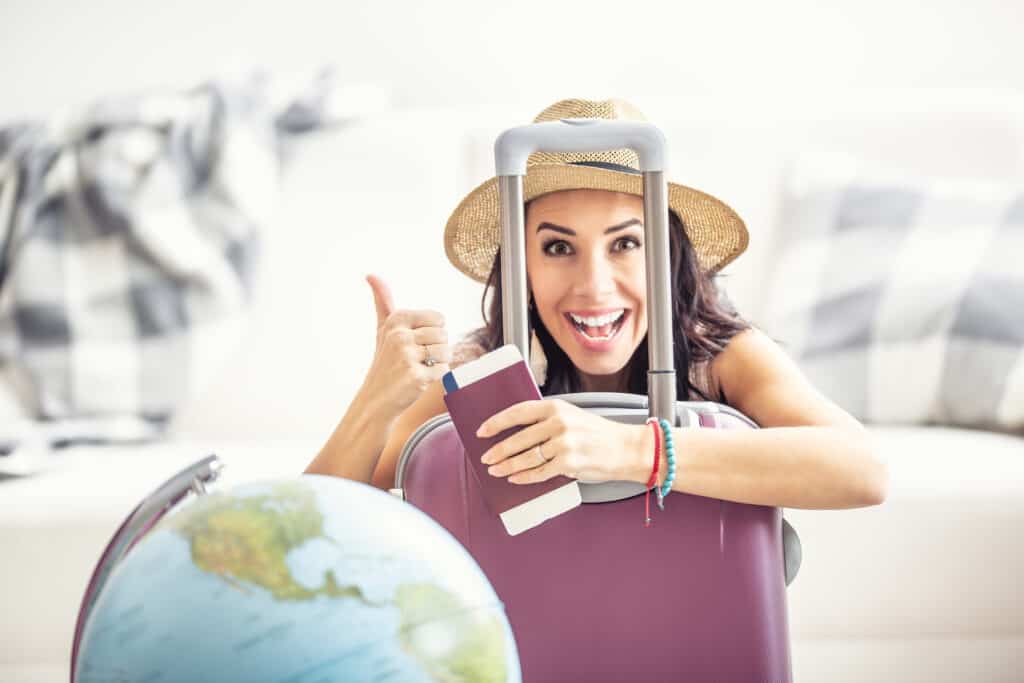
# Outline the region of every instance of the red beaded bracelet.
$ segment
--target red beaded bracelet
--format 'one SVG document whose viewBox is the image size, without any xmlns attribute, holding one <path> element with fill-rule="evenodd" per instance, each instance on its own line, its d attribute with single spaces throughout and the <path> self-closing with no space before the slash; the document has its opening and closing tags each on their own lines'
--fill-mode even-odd
<svg viewBox="0 0 1024 683">
<path fill-rule="evenodd" d="M 647 484 L 645 499 L 645 527 L 649 527 L 651 522 L 649 501 L 651 489 L 655 484 L 659 468 L 660 460 L 660 442 L 661 430 L 658 422 L 658 418 L 647 418 L 646 423 L 652 425 L 654 431 L 655 441 L 655 449 L 654 462 L 652 472 Z"/>
</svg>

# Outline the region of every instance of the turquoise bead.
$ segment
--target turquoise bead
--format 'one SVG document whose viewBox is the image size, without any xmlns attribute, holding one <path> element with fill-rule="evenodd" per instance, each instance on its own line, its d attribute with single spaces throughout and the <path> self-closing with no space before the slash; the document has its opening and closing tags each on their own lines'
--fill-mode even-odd
<svg viewBox="0 0 1024 683">
<path fill-rule="evenodd" d="M 661 497 L 667 496 L 671 489 L 672 483 L 674 482 L 676 466 L 675 463 L 675 454 L 671 426 L 668 420 L 663 419 L 659 419 L 659 424 L 663 431 L 665 442 L 666 457 L 668 469 L 665 484 L 658 490 Z"/>
</svg>

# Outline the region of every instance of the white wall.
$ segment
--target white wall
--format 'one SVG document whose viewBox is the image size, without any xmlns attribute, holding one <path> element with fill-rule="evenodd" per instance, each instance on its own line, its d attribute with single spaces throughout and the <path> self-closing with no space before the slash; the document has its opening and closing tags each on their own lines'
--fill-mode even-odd
<svg viewBox="0 0 1024 683">
<path fill-rule="evenodd" d="M 525 122 L 557 98 L 622 96 L 638 102 L 657 122 L 663 96 L 683 94 L 728 98 L 743 117 L 755 122 L 760 109 L 862 88 L 972 87 L 1024 89 L 1023 2 L 786 2 L 764 3 L 659 2 L 517 3 L 354 3 L 293 1 L 288 3 L 95 1 L 87 3 L 5 0 L 0 7 L 0 122 L 18 116 L 42 116 L 76 107 L 104 94 L 193 84 L 223 70 L 261 66 L 281 75 L 333 63 L 343 81 L 382 83 L 391 93 L 396 112 L 347 132 L 310 139 L 287 174 L 280 218 L 266 236 L 267 257 L 249 336 L 210 386 L 183 413 L 180 423 L 189 433 L 223 437 L 328 434 L 358 386 L 372 354 L 374 311 L 364 273 L 376 271 L 391 282 L 399 307 L 435 308 L 447 314 L 453 334 L 477 324 L 481 287 L 455 272 L 445 259 L 440 235 L 446 218 L 461 196 L 483 179 L 479 158 L 443 149 L 446 138 L 403 129 L 402 110 L 429 108 L 432 122 L 450 133 L 472 121 L 473 111 L 505 112 L 505 126 Z M 730 185 L 738 175 L 747 187 L 758 182 L 759 167 L 743 163 L 742 146 L 709 116 L 699 154 L 678 179 L 731 200 Z M 703 165 L 718 146 L 737 160 L 733 167 Z M 735 205 L 742 215 L 767 208 L 737 195 Z"/>
<path fill-rule="evenodd" d="M 1024 88 L 1021 32 L 1024 4 L 1013 0 L 814 1 L 738 2 L 657 1 L 521 2 L 338 2 L 299 0 L 272 3 L 190 0 L 171 2 L 102 0 L 80 3 L 45 0 L 5 0 L 0 6 L 0 82 L 4 82 L 0 118 L 16 113 L 43 112 L 67 102 L 82 101 L 112 89 L 192 82 L 226 63 L 260 63 L 285 70 L 330 60 L 353 78 L 391 81 L 400 104 L 451 105 L 503 99 L 511 92 L 542 102 L 572 93 L 747 92 L 756 97 L 778 97 L 781 90 L 843 86 L 1000 86 Z"/>
</svg>

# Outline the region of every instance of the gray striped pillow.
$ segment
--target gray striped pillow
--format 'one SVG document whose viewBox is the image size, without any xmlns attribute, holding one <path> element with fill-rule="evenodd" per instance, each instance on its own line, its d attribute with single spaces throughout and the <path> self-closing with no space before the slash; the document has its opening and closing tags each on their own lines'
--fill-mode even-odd
<svg viewBox="0 0 1024 683">
<path fill-rule="evenodd" d="M 817 388 L 860 419 L 869 423 L 940 424 L 1024 433 L 1024 183 L 1007 184 L 921 178 L 869 169 L 847 158 L 805 158 L 790 169 L 766 288 L 764 329 L 783 343 Z"/>
</svg>

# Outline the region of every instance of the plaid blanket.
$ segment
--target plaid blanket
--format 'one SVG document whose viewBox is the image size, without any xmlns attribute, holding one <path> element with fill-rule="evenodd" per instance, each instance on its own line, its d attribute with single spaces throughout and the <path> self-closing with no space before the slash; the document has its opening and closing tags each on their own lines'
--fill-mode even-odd
<svg viewBox="0 0 1024 683">
<path fill-rule="evenodd" d="M 0 128 L 0 364 L 31 422 L 0 428 L 0 457 L 28 439 L 47 444 L 146 438 L 158 435 L 177 407 L 197 390 L 239 338 L 256 267 L 260 232 L 274 212 L 283 148 L 293 136 L 331 124 L 324 106 L 331 86 L 328 73 L 276 111 L 266 97 L 268 80 L 260 75 L 239 83 L 209 83 L 185 92 L 148 94 L 103 100 L 73 120 L 20 123 Z"/>
<path fill-rule="evenodd" d="M 765 330 L 784 344 L 815 386 L 861 420 L 878 423 L 937 424 L 1024 433 L 1024 188 L 1021 184 L 913 177 L 837 155 L 806 155 L 794 164 L 789 175 L 767 290 Z"/>
</svg>

